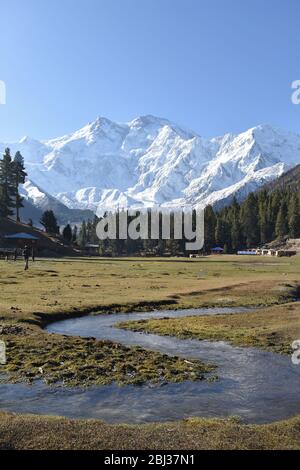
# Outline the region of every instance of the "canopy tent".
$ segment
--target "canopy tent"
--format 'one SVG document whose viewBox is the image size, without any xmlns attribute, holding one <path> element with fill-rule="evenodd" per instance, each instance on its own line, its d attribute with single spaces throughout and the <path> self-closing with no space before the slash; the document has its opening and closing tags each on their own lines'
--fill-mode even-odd
<svg viewBox="0 0 300 470">
<path fill-rule="evenodd" d="M 220 247 L 215 247 L 217 248 L 212 248 L 211 251 L 215 253 L 223 253 L 224 251 L 224 249 Z"/>
<path fill-rule="evenodd" d="M 5 239 L 12 240 L 22 240 L 35 241 L 39 240 L 38 238 L 30 234 L 26 233 L 15 233 L 17 234 L 9 235 L 4 236 Z"/>
</svg>

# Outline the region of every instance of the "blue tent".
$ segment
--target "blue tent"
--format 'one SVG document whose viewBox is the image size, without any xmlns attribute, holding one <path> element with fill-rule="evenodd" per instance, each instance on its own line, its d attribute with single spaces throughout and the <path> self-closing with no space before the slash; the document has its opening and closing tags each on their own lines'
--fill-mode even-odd
<svg viewBox="0 0 300 470">
<path fill-rule="evenodd" d="M 18 240 L 23 240 L 36 241 L 40 239 L 30 234 L 26 233 L 16 233 L 16 234 L 4 236 L 5 239 Z"/>
</svg>

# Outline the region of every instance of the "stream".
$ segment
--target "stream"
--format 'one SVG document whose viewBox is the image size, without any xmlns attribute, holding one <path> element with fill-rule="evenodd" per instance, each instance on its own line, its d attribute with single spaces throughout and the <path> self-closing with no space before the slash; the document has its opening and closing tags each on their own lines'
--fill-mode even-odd
<svg viewBox="0 0 300 470">
<path fill-rule="evenodd" d="M 175 355 L 190 360 L 197 359 L 217 365 L 217 370 L 213 373 L 218 375 L 219 380 L 215 382 L 204 381 L 157 385 L 146 384 L 141 386 L 128 385 L 120 387 L 115 384 L 104 386 L 92 386 L 88 388 L 76 388 L 50 387 L 41 382 L 32 385 L 18 384 L 0 384 L 0 409 L 12 412 L 57 415 L 75 418 L 89 418 L 100 419 L 110 423 L 139 423 L 172 421 L 192 417 L 217 417 L 238 416 L 246 423 L 266 423 L 288 418 L 300 413 L 300 366 L 293 365 L 291 358 L 253 348 L 241 348 L 232 346 L 224 342 L 216 342 L 179 339 L 118 329 L 114 325 L 119 322 L 164 317 L 175 318 L 187 316 L 242 313 L 250 311 L 242 308 L 173 310 L 142 313 L 94 315 L 52 323 L 47 328 L 48 333 L 105 339 L 131 346 L 138 346 L 171 355 Z"/>
</svg>

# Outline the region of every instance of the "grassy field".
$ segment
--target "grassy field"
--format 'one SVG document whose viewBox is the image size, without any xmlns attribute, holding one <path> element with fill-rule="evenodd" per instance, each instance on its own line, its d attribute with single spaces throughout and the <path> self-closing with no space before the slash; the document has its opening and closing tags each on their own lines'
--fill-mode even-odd
<svg viewBox="0 0 300 470">
<path fill-rule="evenodd" d="M 41 378 L 50 383 L 63 381 L 67 385 L 87 385 L 114 381 L 138 384 L 145 381 L 178 381 L 188 379 L 203 379 L 212 366 L 196 362 L 192 366 L 179 358 L 172 358 L 139 348 L 129 348 L 93 339 L 66 338 L 49 334 L 42 329 L 46 324 L 57 319 L 78 316 L 94 312 L 120 312 L 120 322 L 124 311 L 215 306 L 263 306 L 262 310 L 241 316 L 158 320 L 135 324 L 130 327 L 185 337 L 227 340 L 238 345 L 253 345 L 281 352 L 289 352 L 291 340 L 300 338 L 300 309 L 292 301 L 298 296 L 300 281 L 300 257 L 285 259 L 221 256 L 193 260 L 177 259 L 81 259 L 39 260 L 25 273 L 21 262 L 0 262 L 0 284 L 1 288 L 0 309 L 0 338 L 6 341 L 8 348 L 8 364 L 1 369 L 9 372 L 13 381 Z M 129 448 L 132 444 L 127 434 L 128 427 L 115 427 L 93 422 L 73 422 L 61 419 L 10 416 L 3 414 L 0 418 L 2 446 L 17 446 L 13 437 L 15 428 L 25 426 L 20 447 L 42 446 L 30 433 L 31 427 L 40 426 L 47 438 L 50 447 L 72 445 L 77 448 L 110 445 L 113 449 L 119 435 L 118 448 Z M 299 446 L 299 420 L 263 427 L 248 427 L 232 421 L 194 420 L 170 425 L 179 445 L 180 433 L 184 430 L 189 438 L 187 442 L 189 447 L 210 448 L 234 447 L 264 448 Z M 143 447 L 142 442 L 149 442 L 151 447 L 171 448 L 167 436 L 169 425 L 138 427 L 140 439 L 136 445 Z M 78 436 L 76 442 L 71 439 L 73 427 L 90 430 L 91 435 L 89 444 Z M 231 438 L 221 437 L 221 430 L 225 425 Z M 58 428 L 65 437 L 58 445 Z M 95 428 L 100 432 L 93 435 Z"/>
<path fill-rule="evenodd" d="M 181 308 L 221 305 L 269 305 L 286 300 L 290 285 L 298 283 L 300 276 L 300 257 L 278 259 L 229 256 L 204 258 L 197 260 L 173 259 L 79 259 L 41 260 L 32 265 L 28 272 L 23 272 L 23 265 L 19 260 L 17 263 L 0 261 L 0 283 L 1 289 L 0 310 L 2 319 L 13 320 L 38 321 L 40 312 L 44 317 L 49 315 L 82 311 L 97 310 L 102 308 L 115 310 L 115 308 L 128 309 L 134 304 L 135 308 L 148 302 L 150 309 L 164 303 L 175 304 Z"/>
</svg>

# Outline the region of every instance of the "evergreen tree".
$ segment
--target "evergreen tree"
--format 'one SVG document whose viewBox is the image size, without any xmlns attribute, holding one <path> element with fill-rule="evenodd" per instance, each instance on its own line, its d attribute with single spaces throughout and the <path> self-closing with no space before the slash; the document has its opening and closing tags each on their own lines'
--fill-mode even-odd
<svg viewBox="0 0 300 470">
<path fill-rule="evenodd" d="M 235 198 L 232 205 L 232 207 L 230 219 L 230 239 L 232 251 L 235 252 L 239 250 L 242 247 L 243 243 L 243 239 L 242 228 L 240 220 L 240 206 Z"/>
<path fill-rule="evenodd" d="M 269 230 L 268 239 L 271 240 L 275 239 L 277 235 L 276 234 L 276 225 L 277 219 L 281 204 L 283 196 L 282 192 L 277 190 L 277 191 L 272 192 L 270 196 L 269 207 L 269 218 L 268 216 Z"/>
<path fill-rule="evenodd" d="M 93 228 L 93 224 L 91 220 L 88 219 L 85 225 L 86 227 L 86 243 L 91 243 L 92 239 Z"/>
<path fill-rule="evenodd" d="M 5 201 L 5 194 L 4 187 L 0 182 L 0 218 L 3 217 L 7 217 L 8 213 L 7 212 L 7 207 Z"/>
<path fill-rule="evenodd" d="M 206 207 L 205 212 L 205 223 L 204 227 L 205 233 L 205 244 L 204 249 L 207 253 L 208 252 L 214 247 L 216 242 L 215 238 L 217 219 L 212 206 L 210 206 L 210 205 Z"/>
<path fill-rule="evenodd" d="M 72 239 L 72 229 L 70 225 L 68 223 L 63 230 L 63 237 L 64 239 L 67 243 L 71 243 Z"/>
<path fill-rule="evenodd" d="M 19 213 L 20 209 L 24 207 L 23 204 L 23 200 L 24 198 L 20 196 L 19 189 L 19 185 L 25 183 L 25 181 L 27 174 L 25 171 L 24 160 L 20 152 L 18 151 L 15 156 L 13 163 L 13 171 L 15 187 L 15 195 L 16 221 L 20 221 Z"/>
<path fill-rule="evenodd" d="M 72 232 L 72 242 L 75 243 L 77 242 L 78 231 L 78 227 L 75 225 Z"/>
<path fill-rule="evenodd" d="M 288 222 L 289 228 L 289 233 L 292 239 L 293 238 L 299 238 L 300 236 L 300 212 L 299 195 L 296 193 L 294 193 L 291 198 L 289 206 L 289 212 L 288 210 L 289 218 Z"/>
<path fill-rule="evenodd" d="M 215 238 L 216 244 L 221 246 L 222 247 L 226 244 L 228 249 L 230 249 L 230 235 L 229 225 L 225 219 L 224 217 L 218 217 L 217 220 L 215 232 Z"/>
<path fill-rule="evenodd" d="M 277 238 L 279 238 L 283 237 L 288 234 L 288 220 L 287 205 L 285 201 L 283 200 L 280 207 L 277 218 L 276 222 L 275 233 Z"/>
<path fill-rule="evenodd" d="M 47 233 L 54 234 L 59 234 L 59 229 L 56 218 L 53 211 L 52 210 L 48 210 L 44 212 L 40 221 L 41 225 L 43 225 Z"/>
<path fill-rule="evenodd" d="M 12 159 L 10 153 L 10 149 L 6 148 L 2 160 L 0 160 L 0 216 L 4 217 L 8 217 L 13 215 L 13 208 L 15 208 L 15 199 L 16 195 L 14 179 L 14 172 Z"/>
<path fill-rule="evenodd" d="M 243 204 L 241 210 L 241 220 L 243 228 L 243 234 L 248 248 L 252 248 L 258 245 L 260 241 L 259 229 L 258 206 L 257 196 L 253 193 L 250 193 Z"/>
<path fill-rule="evenodd" d="M 269 227 L 268 216 L 267 207 L 268 197 L 267 192 L 266 190 L 262 190 L 258 195 L 258 202 L 259 220 L 260 242 L 261 244 L 265 244 L 268 240 L 269 236 Z"/>
<path fill-rule="evenodd" d="M 87 226 L 85 221 L 84 220 L 80 229 L 78 240 L 79 245 L 82 249 L 83 248 L 86 246 L 88 238 L 87 237 Z"/>
</svg>

